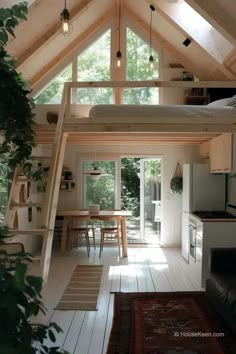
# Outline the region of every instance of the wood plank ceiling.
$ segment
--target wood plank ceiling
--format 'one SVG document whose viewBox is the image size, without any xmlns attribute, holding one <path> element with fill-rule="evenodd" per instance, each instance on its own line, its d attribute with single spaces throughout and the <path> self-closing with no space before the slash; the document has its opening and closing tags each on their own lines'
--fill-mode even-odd
<svg viewBox="0 0 236 354">
<path fill-rule="evenodd" d="M 191 71 L 202 80 L 236 80 L 236 28 L 235 24 L 236 14 L 236 1 L 228 0 L 177 0 L 173 1 L 167 0 L 120 0 L 122 4 L 122 24 L 127 24 L 143 32 L 143 37 L 148 37 L 150 10 L 148 5 L 153 4 L 156 8 L 155 16 L 153 20 L 153 47 L 163 47 L 181 62 L 187 70 Z M 17 59 L 18 69 L 29 82 L 32 88 L 40 87 L 40 82 L 45 82 L 45 78 L 63 66 L 76 52 L 80 52 L 101 32 L 112 24 L 117 8 L 117 0 L 68 0 L 67 5 L 70 12 L 74 30 L 70 36 L 64 36 L 58 31 L 60 14 L 64 6 L 64 1 L 50 0 L 50 5 L 48 0 L 32 0 L 29 8 L 28 21 L 24 21 L 16 28 L 16 39 L 11 38 L 8 47 L 9 52 Z M 189 8 L 188 4 L 207 20 L 213 27 L 209 33 L 202 35 L 201 28 L 191 25 L 191 20 L 186 19 L 184 12 Z M 192 40 L 190 47 L 185 47 L 182 43 L 189 36 Z M 0 0 L 0 6 L 7 6 L 6 1 Z M 218 48 L 224 36 L 225 42 Z M 10 0 L 7 4 L 11 4 L 18 1 Z M 222 51 L 227 54 L 222 56 Z"/>
</svg>

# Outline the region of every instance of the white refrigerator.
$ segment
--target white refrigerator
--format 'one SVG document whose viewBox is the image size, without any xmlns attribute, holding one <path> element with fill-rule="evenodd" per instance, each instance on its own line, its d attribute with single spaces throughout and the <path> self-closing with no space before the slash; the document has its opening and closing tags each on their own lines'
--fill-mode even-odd
<svg viewBox="0 0 236 354">
<path fill-rule="evenodd" d="M 182 255 L 186 261 L 189 261 L 189 213 L 202 210 L 209 211 L 214 211 L 216 210 L 225 211 L 225 174 L 210 174 L 208 164 L 183 164 L 183 177 L 182 222 Z"/>
</svg>

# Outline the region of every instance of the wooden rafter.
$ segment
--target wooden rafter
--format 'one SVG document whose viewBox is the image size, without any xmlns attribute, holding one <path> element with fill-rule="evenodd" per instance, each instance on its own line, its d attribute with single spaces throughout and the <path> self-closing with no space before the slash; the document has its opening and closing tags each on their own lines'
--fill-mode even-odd
<svg viewBox="0 0 236 354">
<path fill-rule="evenodd" d="M 105 13 L 93 24 L 92 28 L 90 27 L 79 36 L 71 43 L 67 47 L 63 49 L 59 55 L 46 65 L 30 80 L 30 84 L 33 89 L 37 84 L 37 87 L 42 80 L 57 66 L 62 62 L 68 61 L 68 59 L 72 59 L 74 54 L 80 52 L 92 43 L 95 39 L 101 33 L 107 28 L 108 28 L 110 24 L 107 20 L 107 18 L 111 18 L 114 14 L 114 7 Z"/>
<path fill-rule="evenodd" d="M 28 60 L 36 53 L 42 49 L 47 44 L 53 41 L 56 36 L 58 36 L 58 22 L 57 24 L 53 24 L 48 30 L 46 34 L 43 35 L 34 42 L 30 47 L 25 50 L 23 54 L 18 57 L 17 62 L 17 67 L 18 67 Z M 70 17 L 72 21 L 76 19 L 86 12 L 89 7 L 94 0 L 82 0 L 79 4 L 74 7 L 70 12 Z M 37 11 L 36 7 L 34 10 Z"/>
</svg>

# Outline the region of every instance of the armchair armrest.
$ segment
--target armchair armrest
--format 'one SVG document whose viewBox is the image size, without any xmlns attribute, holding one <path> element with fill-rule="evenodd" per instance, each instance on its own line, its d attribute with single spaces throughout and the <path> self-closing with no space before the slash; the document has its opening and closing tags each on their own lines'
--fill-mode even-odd
<svg viewBox="0 0 236 354">
<path fill-rule="evenodd" d="M 222 273 L 236 273 L 236 248 L 214 248 L 210 250 L 209 259 L 209 266 L 210 272 L 215 273 L 217 272 Z"/>
</svg>

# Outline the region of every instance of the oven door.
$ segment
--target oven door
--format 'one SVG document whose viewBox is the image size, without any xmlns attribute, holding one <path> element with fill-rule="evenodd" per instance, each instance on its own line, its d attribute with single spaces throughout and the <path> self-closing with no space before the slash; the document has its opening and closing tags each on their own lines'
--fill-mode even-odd
<svg viewBox="0 0 236 354">
<path fill-rule="evenodd" d="M 192 259 L 196 262 L 196 237 L 197 227 L 194 221 L 190 220 L 189 227 L 189 254 Z"/>
</svg>

